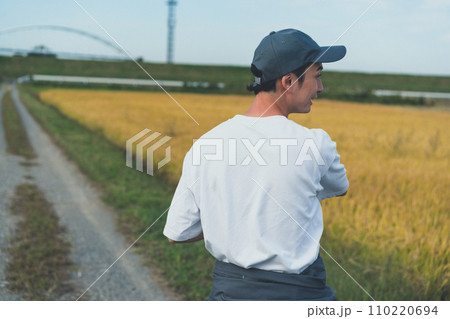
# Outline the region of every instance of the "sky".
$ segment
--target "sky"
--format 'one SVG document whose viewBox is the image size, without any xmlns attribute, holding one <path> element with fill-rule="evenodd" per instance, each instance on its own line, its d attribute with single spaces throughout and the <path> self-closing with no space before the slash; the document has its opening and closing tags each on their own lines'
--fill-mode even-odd
<svg viewBox="0 0 450 319">
<path fill-rule="evenodd" d="M 250 66 L 255 48 L 263 37 L 273 31 L 289 28 L 298 29 L 308 34 L 321 46 L 334 44 L 347 46 L 347 56 L 341 61 L 324 65 L 325 69 L 340 71 L 436 75 L 450 75 L 450 0 L 229 0 L 225 1 L 199 0 L 177 0 L 175 33 L 174 63 Z M 140 57 L 149 62 L 165 62 L 167 54 L 167 19 L 168 11 L 167 0 L 0 0 L 0 48 L 30 49 L 38 45 L 44 45 L 54 52 L 65 52 L 119 56 L 117 51 L 93 40 L 74 33 L 41 29 L 11 32 L 1 32 L 13 27 L 28 25 L 56 25 L 78 29 L 112 41 L 111 36 L 134 58 Z M 82 10 L 80 4 L 89 14 Z M 363 13 L 372 4 L 369 10 Z"/>
</svg>

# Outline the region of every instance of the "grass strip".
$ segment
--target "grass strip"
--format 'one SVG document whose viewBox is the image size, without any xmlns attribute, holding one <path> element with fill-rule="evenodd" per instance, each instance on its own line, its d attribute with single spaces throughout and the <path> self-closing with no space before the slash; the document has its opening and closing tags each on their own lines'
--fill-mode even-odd
<svg viewBox="0 0 450 319">
<path fill-rule="evenodd" d="M 209 293 L 211 282 L 211 276 L 214 260 L 204 248 L 203 242 L 186 245 L 177 245 L 169 244 L 167 240 L 162 234 L 166 218 L 164 213 L 169 207 L 175 187 L 165 182 L 162 176 L 150 176 L 125 166 L 125 151 L 110 142 L 98 132 L 91 131 L 75 121 L 64 116 L 55 108 L 44 104 L 22 87 L 20 91 L 22 100 L 33 116 L 50 135 L 54 141 L 102 191 L 104 201 L 118 211 L 118 227 L 126 237 L 130 244 L 162 215 L 160 219 L 152 226 L 135 246 L 149 267 L 158 269 L 178 294 L 189 300 L 205 300 Z"/>
<path fill-rule="evenodd" d="M 63 294 L 71 291 L 72 287 L 68 282 L 70 276 L 68 269 L 72 264 L 69 258 L 70 245 L 64 236 L 65 229 L 59 225 L 59 220 L 52 207 L 38 187 L 32 184 L 25 183 L 17 186 L 10 207 L 11 212 L 20 217 L 15 235 L 11 241 L 11 245 L 7 250 L 11 260 L 6 266 L 6 276 L 9 290 L 21 295 L 25 300 L 57 300 Z"/>
<path fill-rule="evenodd" d="M 2 111 L 3 125 L 5 133 L 5 137 L 7 144 L 7 151 L 12 154 L 25 157 L 27 159 L 32 159 L 36 157 L 33 149 L 28 139 L 27 133 L 24 128 L 19 114 L 12 101 L 10 88 L 7 88 L 2 101 Z"/>
<path fill-rule="evenodd" d="M 448 102 L 442 99 L 404 98 L 396 96 L 378 97 L 372 94 L 372 90 L 378 89 L 441 92 L 450 92 L 450 76 L 432 76 L 385 74 L 376 74 L 352 72 L 336 72 L 325 70 L 323 78 L 325 90 L 320 96 L 324 98 L 375 103 L 424 105 L 443 104 L 448 106 Z M 29 74 L 68 75 L 81 76 L 132 78 L 148 79 L 147 75 L 131 61 L 120 61 L 114 62 L 102 61 L 72 60 L 58 59 L 50 57 L 0 57 L 0 77 L 7 78 L 14 78 Z M 184 92 L 251 95 L 246 89 L 247 85 L 252 83 L 254 79 L 250 71 L 250 66 L 220 66 L 150 63 L 140 61 L 142 65 L 156 80 L 175 80 L 195 82 L 210 82 L 214 87 L 205 88 L 195 87 L 170 88 L 170 92 Z M 88 87 L 131 90 L 133 88 L 116 85 L 90 85 Z M 56 86 L 87 88 L 85 84 L 62 84 L 48 83 Z M 159 91 L 158 87 L 151 87 L 139 88 L 135 90 L 154 90 Z M 215 88 L 217 81 L 226 84 L 224 89 Z"/>
</svg>

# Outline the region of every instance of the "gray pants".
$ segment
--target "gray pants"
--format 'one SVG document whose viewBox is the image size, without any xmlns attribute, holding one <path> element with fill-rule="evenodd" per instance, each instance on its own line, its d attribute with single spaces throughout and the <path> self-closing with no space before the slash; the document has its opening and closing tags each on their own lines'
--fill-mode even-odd
<svg viewBox="0 0 450 319">
<path fill-rule="evenodd" d="M 337 300 L 334 290 L 330 287 L 326 285 L 326 277 L 325 268 L 322 259 L 320 255 L 313 264 L 312 264 L 300 274 L 291 274 L 275 272 L 252 268 L 245 269 L 233 264 L 216 261 L 213 273 L 212 289 L 207 301 L 233 300 L 299 300 L 322 301 L 330 301 Z"/>
</svg>

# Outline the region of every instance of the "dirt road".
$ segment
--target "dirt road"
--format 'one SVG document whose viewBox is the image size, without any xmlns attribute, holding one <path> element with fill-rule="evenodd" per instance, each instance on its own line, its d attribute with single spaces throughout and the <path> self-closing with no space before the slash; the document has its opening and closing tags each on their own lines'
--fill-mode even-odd
<svg viewBox="0 0 450 319">
<path fill-rule="evenodd" d="M 51 202 L 60 219 L 60 223 L 66 227 L 69 239 L 73 247 L 71 257 L 76 266 L 72 271 L 72 280 L 77 289 L 75 294 L 61 297 L 65 299 L 77 299 L 128 247 L 122 236 L 115 231 L 113 211 L 101 202 L 99 193 L 71 162 L 67 159 L 30 115 L 19 99 L 16 87 L 12 84 L 12 97 L 37 156 L 34 165 L 24 166 L 20 164 L 23 160 L 19 157 L 7 154 L 1 119 L 0 120 L 0 245 L 4 245 L 15 222 L 8 212 L 7 207 L 16 185 L 25 182 L 33 182 L 44 192 L 47 200 Z M 176 298 L 167 289 L 159 287 L 154 276 L 149 270 L 141 265 L 140 257 L 129 250 L 89 291 L 86 296 L 91 300 L 172 300 Z M 5 258 L 0 251 L 0 300 L 18 300 L 20 296 L 11 295 L 6 291 L 3 270 Z"/>
</svg>

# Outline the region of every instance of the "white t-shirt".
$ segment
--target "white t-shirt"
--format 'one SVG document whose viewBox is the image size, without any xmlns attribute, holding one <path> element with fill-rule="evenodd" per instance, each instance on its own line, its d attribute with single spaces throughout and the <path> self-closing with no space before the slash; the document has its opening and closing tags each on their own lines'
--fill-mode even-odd
<svg viewBox="0 0 450 319">
<path fill-rule="evenodd" d="M 256 268 L 279 272 L 300 273 L 317 259 L 319 251 L 319 242 L 324 228 L 320 200 L 342 194 L 348 190 L 348 181 L 335 144 L 324 130 L 318 129 L 308 129 L 282 116 L 274 116 L 259 118 L 236 115 L 235 117 L 217 126 L 197 140 L 184 159 L 182 175 L 173 198 L 163 235 L 173 240 L 182 241 L 195 237 L 203 231 L 206 249 L 219 261 L 232 263 L 244 268 Z"/>
</svg>

